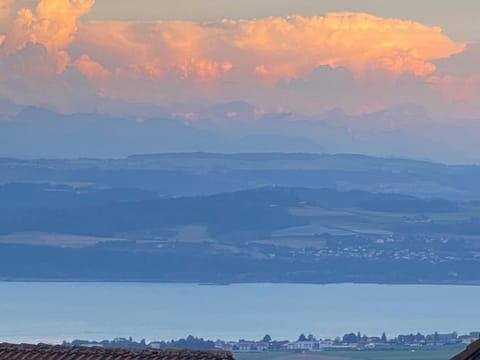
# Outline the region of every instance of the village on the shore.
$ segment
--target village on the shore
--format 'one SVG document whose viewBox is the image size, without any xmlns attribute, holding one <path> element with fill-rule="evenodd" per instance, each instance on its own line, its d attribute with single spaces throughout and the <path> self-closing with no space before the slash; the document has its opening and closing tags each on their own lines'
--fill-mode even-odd
<svg viewBox="0 0 480 360">
<path fill-rule="evenodd" d="M 234 352 L 308 352 L 331 351 L 348 351 L 417 350 L 428 350 L 448 346 L 465 346 L 480 339 L 480 332 L 472 332 L 468 334 L 460 335 L 456 332 L 449 333 L 415 334 L 399 335 L 389 339 L 385 333 L 380 336 L 369 336 L 351 332 L 340 337 L 330 338 L 317 338 L 312 335 L 301 334 L 295 341 L 283 340 L 274 340 L 270 335 L 266 335 L 260 340 L 246 340 L 242 339 L 237 341 L 211 340 L 190 336 L 184 339 L 165 341 L 155 341 L 149 342 L 142 340 L 138 342 L 130 338 L 117 338 L 113 340 L 106 340 L 98 342 L 92 341 L 75 340 L 71 342 L 64 342 L 64 345 L 77 346 L 92 346 L 134 348 L 155 348 L 159 349 L 172 348 L 187 348 L 204 350 L 211 349 L 219 349 Z"/>
</svg>

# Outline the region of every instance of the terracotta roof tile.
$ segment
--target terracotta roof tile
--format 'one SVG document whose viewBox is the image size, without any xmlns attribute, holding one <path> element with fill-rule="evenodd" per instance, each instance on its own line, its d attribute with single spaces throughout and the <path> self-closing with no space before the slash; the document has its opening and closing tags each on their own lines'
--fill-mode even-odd
<svg viewBox="0 0 480 360">
<path fill-rule="evenodd" d="M 480 360 L 480 340 L 478 340 L 467 347 L 467 349 L 463 352 L 452 358 L 451 360 Z"/>
<path fill-rule="evenodd" d="M 34 345 L 20 344 L 22 345 L 8 344 L 0 344 L 0 360 L 233 360 L 231 353 L 220 351 L 171 350 L 158 350 L 154 349 L 136 350 L 119 349 L 95 347 L 74 347 L 45 345 L 45 344 Z"/>
</svg>

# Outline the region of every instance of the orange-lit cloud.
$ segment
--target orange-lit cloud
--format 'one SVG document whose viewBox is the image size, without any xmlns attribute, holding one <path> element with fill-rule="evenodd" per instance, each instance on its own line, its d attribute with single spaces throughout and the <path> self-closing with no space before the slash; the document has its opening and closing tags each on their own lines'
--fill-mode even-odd
<svg viewBox="0 0 480 360">
<path fill-rule="evenodd" d="M 104 68 L 103 66 L 93 60 L 87 55 L 83 55 L 75 61 L 74 65 L 78 71 L 90 81 L 97 90 L 98 93 L 104 95 L 108 80 L 112 77 L 112 73 Z"/>
<path fill-rule="evenodd" d="M 88 78 L 93 79 L 104 79 L 109 78 L 112 74 L 102 66 L 98 63 L 94 61 L 87 55 L 83 55 L 78 59 L 76 60 L 75 65 L 80 72 L 81 73 Z"/>
<path fill-rule="evenodd" d="M 150 23 L 110 22 L 93 22 L 82 24 L 77 43 L 82 52 L 92 52 L 117 74 L 129 74 L 135 77 L 143 77 L 151 79 L 169 76 L 174 76 L 180 79 L 206 80 L 216 78 L 230 71 L 234 66 L 231 60 L 231 54 L 226 53 L 222 55 L 216 56 L 215 52 L 219 50 L 217 40 L 214 35 L 202 25 L 189 22 L 171 21 L 169 22 Z"/>
<path fill-rule="evenodd" d="M 271 18 L 229 23 L 235 28 L 235 45 L 260 61 L 265 71 L 275 78 L 288 77 L 292 78 L 304 76 L 314 68 L 324 64 L 335 68 L 341 66 L 349 69 L 357 75 L 376 69 L 386 70 L 395 75 L 409 72 L 419 76 L 424 76 L 436 70 L 430 60 L 447 57 L 463 50 L 464 45 L 452 41 L 442 33 L 439 28 L 426 26 L 410 21 L 380 18 L 366 14 L 344 13 L 336 13 L 307 18 L 298 16 L 286 18 Z"/>
<path fill-rule="evenodd" d="M 0 0 L 0 21 L 3 21 L 9 17 L 10 15 L 13 2 L 13 0 Z"/>
<path fill-rule="evenodd" d="M 144 71 L 146 75 L 161 76 L 173 72 L 182 78 L 190 77 L 204 79 L 217 78 L 233 69 L 238 69 L 244 76 L 257 76 L 274 82 L 280 79 L 299 78 L 307 76 L 314 68 L 324 65 L 347 68 L 359 77 L 368 72 L 379 69 L 389 71 L 394 77 L 406 73 L 412 73 L 418 76 L 426 76 L 436 71 L 432 60 L 448 57 L 463 50 L 464 44 L 453 42 L 438 29 L 409 21 L 381 18 L 365 14 L 336 13 L 314 17 L 304 17 L 272 18 L 236 21 L 226 20 L 216 24 L 201 24 L 189 22 L 173 21 L 143 24 L 110 22 L 83 23 L 79 35 L 79 41 L 86 52 L 90 45 L 99 55 L 102 49 L 106 49 L 105 63 L 114 57 L 123 60 L 123 65 L 111 61 L 111 66 L 133 66 Z"/>
<path fill-rule="evenodd" d="M 465 44 L 451 40 L 439 28 L 405 20 L 383 18 L 361 13 L 337 13 L 307 17 L 297 16 L 239 20 L 225 20 L 215 23 L 200 23 L 187 21 L 129 22 L 97 21 L 82 21 L 81 16 L 89 12 L 94 5 L 94 0 L 28 0 L 34 6 L 23 6 L 12 0 L 0 0 L 0 96 L 19 97 L 25 98 L 29 91 L 44 104 L 81 90 L 84 94 L 101 95 L 126 102 L 152 103 L 160 106 L 172 102 L 218 101 L 235 99 L 250 101 L 258 105 L 267 104 L 272 108 L 290 108 L 318 110 L 329 106 L 316 100 L 316 95 L 331 99 L 331 107 L 339 106 L 352 109 L 372 109 L 371 104 L 390 103 L 378 100 L 388 92 L 398 94 L 397 81 L 406 75 L 423 82 L 430 91 L 448 94 L 450 88 L 460 88 L 445 75 L 437 73 L 436 61 L 463 52 Z M 345 72 L 351 77 L 333 97 L 327 96 L 336 76 L 345 77 Z M 314 84 L 309 80 L 318 68 L 332 69 L 332 74 Z M 58 89 L 60 96 L 54 96 L 43 90 L 48 79 L 50 89 Z M 306 85 L 293 83 L 282 87 L 282 81 L 306 80 Z M 6 85 L 10 79 L 19 85 L 18 90 Z M 308 93 L 303 93 L 298 89 L 307 89 Z"/>
<path fill-rule="evenodd" d="M 73 39 L 77 29 L 77 19 L 82 15 L 88 13 L 94 4 L 94 0 L 42 0 L 38 2 L 35 10 L 28 8 L 22 8 L 18 10 L 14 19 L 13 24 L 6 34 L 3 43 L 3 51 L 8 55 L 21 50 L 30 45 L 40 45 L 44 47 L 55 62 L 57 66 L 57 72 L 62 72 L 70 62 L 70 59 L 66 49 Z"/>
<path fill-rule="evenodd" d="M 0 0 L 0 46 L 5 42 L 6 36 L 4 33 L 8 28 L 9 23 L 13 9 L 13 0 Z"/>
</svg>

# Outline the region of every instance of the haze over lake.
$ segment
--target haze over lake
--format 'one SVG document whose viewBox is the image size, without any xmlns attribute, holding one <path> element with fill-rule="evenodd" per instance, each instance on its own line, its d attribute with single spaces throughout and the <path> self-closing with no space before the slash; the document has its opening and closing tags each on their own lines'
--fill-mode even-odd
<svg viewBox="0 0 480 360">
<path fill-rule="evenodd" d="M 258 339 L 267 333 L 278 339 L 294 339 L 303 332 L 325 337 L 341 335 L 347 332 L 359 331 L 376 336 L 385 330 L 388 335 L 417 332 L 447 332 L 456 331 L 463 333 L 478 330 L 480 287 L 458 286 L 414 286 L 360 285 L 346 284 L 338 285 L 260 284 L 221 286 L 205 286 L 188 284 L 102 283 L 0 283 L 0 341 L 17 342 L 58 342 L 76 339 L 98 340 L 132 336 L 136 339 L 159 340 L 184 337 L 190 334 L 211 339 Z"/>
</svg>

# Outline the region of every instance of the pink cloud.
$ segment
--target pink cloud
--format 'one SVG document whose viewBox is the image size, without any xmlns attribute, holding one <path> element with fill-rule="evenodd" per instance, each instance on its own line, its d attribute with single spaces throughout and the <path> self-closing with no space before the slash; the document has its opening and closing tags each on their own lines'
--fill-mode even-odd
<svg viewBox="0 0 480 360">
<path fill-rule="evenodd" d="M 25 84 L 23 89 L 31 89 L 35 98 L 43 96 L 46 102 L 65 101 L 65 93 L 80 91 L 128 102 L 139 102 L 160 105 L 177 102 L 245 100 L 261 106 L 313 112 L 338 106 L 353 111 L 372 111 L 384 106 L 397 105 L 394 97 L 400 101 L 414 100 L 431 104 L 439 93 L 454 100 L 461 94 L 472 101 L 478 98 L 478 82 L 474 74 L 463 76 L 438 72 L 438 60 L 451 58 L 465 50 L 465 44 L 449 39 L 439 28 L 405 20 L 383 18 L 361 13 L 332 13 L 321 16 L 304 17 L 300 16 L 278 17 L 244 20 L 227 20 L 209 24 L 186 21 L 132 22 L 82 21 L 81 16 L 89 12 L 94 5 L 94 0 L 41 0 L 31 7 L 21 6 L 10 0 L 0 0 L 0 44 L 0 93 L 15 100 L 16 94 L 6 84 L 10 81 Z M 411 76 L 416 90 L 401 89 L 397 83 L 405 76 Z M 325 78 L 314 80 L 317 68 L 329 68 L 333 72 Z M 339 80 L 343 85 L 330 97 L 331 88 Z M 46 79 L 52 84 L 47 92 L 38 90 L 44 88 Z M 57 97 L 46 93 L 58 89 L 63 93 Z M 292 83 L 287 86 L 278 86 L 286 81 Z"/>
<path fill-rule="evenodd" d="M 22 8 L 18 10 L 14 18 L 11 28 L 6 32 L 3 44 L 3 51 L 8 55 L 19 51 L 30 45 L 43 45 L 57 66 L 57 72 L 61 73 L 69 63 L 70 59 L 66 49 L 73 39 L 77 30 L 77 19 L 82 15 L 88 13 L 94 4 L 94 0 L 40 0 L 34 10 L 27 8 Z"/>
<path fill-rule="evenodd" d="M 181 21 L 172 21 L 144 24 L 109 22 L 83 23 L 79 35 L 80 47 L 85 51 L 92 50 L 99 53 L 102 48 L 108 53 L 104 55 L 106 64 L 113 58 L 122 59 L 123 64 L 111 64 L 111 66 L 128 66 L 134 64 L 138 67 L 157 65 L 159 74 L 174 72 L 183 77 L 218 78 L 226 66 L 240 69 L 244 74 L 270 78 L 274 81 L 287 78 L 302 78 L 317 66 L 346 67 L 358 76 L 375 69 L 385 70 L 396 76 L 408 72 L 422 77 L 436 71 L 432 60 L 448 57 L 463 50 L 464 44 L 454 42 L 441 33 L 440 29 L 408 21 L 380 18 L 365 14 L 337 13 L 319 17 L 305 17 L 273 18 L 233 21 L 226 20 L 216 24 L 203 24 Z"/>
</svg>

